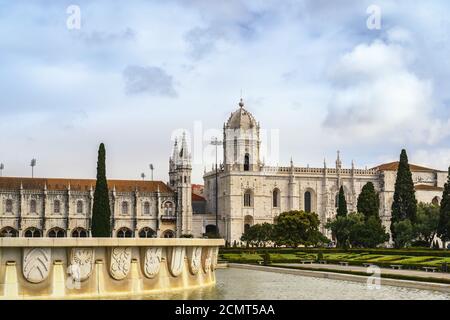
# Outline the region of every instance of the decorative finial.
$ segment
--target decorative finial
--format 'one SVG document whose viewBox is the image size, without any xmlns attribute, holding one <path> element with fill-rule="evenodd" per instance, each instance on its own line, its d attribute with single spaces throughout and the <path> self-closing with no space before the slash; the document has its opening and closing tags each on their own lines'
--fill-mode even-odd
<svg viewBox="0 0 450 320">
<path fill-rule="evenodd" d="M 239 105 L 242 109 L 244 107 L 244 103 L 242 98 L 241 97 L 239 104 Z"/>
</svg>

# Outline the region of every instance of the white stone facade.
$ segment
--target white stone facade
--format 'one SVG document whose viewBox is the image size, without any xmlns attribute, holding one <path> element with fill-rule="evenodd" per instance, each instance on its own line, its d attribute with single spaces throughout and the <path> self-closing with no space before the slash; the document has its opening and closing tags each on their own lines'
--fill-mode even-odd
<svg viewBox="0 0 450 320">
<path fill-rule="evenodd" d="M 94 196 L 95 180 L 83 179 L 61 179 L 6 177 L 0 177 L 0 237 L 87 237 L 91 235 L 90 229 Z M 191 156 L 188 150 L 186 139 L 183 134 L 180 147 L 175 144 L 174 152 L 169 161 L 169 184 L 159 181 L 108 180 L 108 187 L 110 197 L 112 236 L 117 237 L 158 237 L 171 238 L 193 233 L 192 216 Z"/>
<path fill-rule="evenodd" d="M 216 229 L 216 209 L 220 235 L 230 242 L 239 241 L 246 227 L 263 222 L 272 223 L 281 212 L 292 210 L 303 210 L 317 213 L 321 222 L 321 231 L 330 236 L 323 224 L 336 215 L 336 198 L 341 185 L 344 189 L 349 212 L 356 211 L 357 199 L 362 187 L 368 182 L 372 182 L 380 197 L 380 216 L 388 231 L 390 223 L 390 209 L 392 204 L 398 163 L 387 163 L 371 169 L 343 168 L 339 154 L 333 166 L 328 168 L 325 162 L 322 168 L 297 167 L 292 161 L 287 167 L 268 167 L 260 160 L 260 126 L 251 113 L 246 110 L 241 99 L 238 110 L 232 113 L 223 128 L 224 160 L 217 173 L 217 194 L 218 202 L 216 207 L 216 171 L 204 173 L 204 187 L 196 185 L 197 194 L 193 194 L 191 179 L 191 156 L 184 134 L 179 145 L 176 140 L 172 156 L 169 160 L 169 184 L 158 181 L 108 180 L 112 218 L 113 236 L 122 237 L 178 237 L 189 234 L 199 237 Z M 0 236 L 89 236 L 95 184 L 95 180 L 69 179 L 41 179 L 0 177 Z M 447 172 L 414 165 L 410 165 L 416 190 L 416 197 L 419 202 L 440 202 Z M 193 211 L 193 198 L 196 206 Z"/>
<path fill-rule="evenodd" d="M 48 179 L 16 178 L 2 177 L 0 181 L 0 231 L 4 237 L 10 231 L 16 236 L 39 237 L 44 236 L 59 237 L 63 236 L 76 237 L 85 237 L 90 235 L 90 225 L 91 221 L 95 180 Z M 109 187 L 113 232 L 113 236 L 124 237 L 137 236 L 144 237 L 175 237 L 176 207 L 174 192 L 162 182 L 109 180 Z"/>
<path fill-rule="evenodd" d="M 238 110 L 233 113 L 224 125 L 224 161 L 218 176 L 218 202 L 219 230 L 226 240 L 233 242 L 239 240 L 246 227 L 263 222 L 273 223 L 275 217 L 282 212 L 293 210 L 303 210 L 317 213 L 321 221 L 321 231 L 330 236 L 323 224 L 336 215 L 336 199 L 340 186 L 344 187 L 345 194 L 349 212 L 356 211 L 357 199 L 362 187 L 368 182 L 372 182 L 380 196 L 380 216 L 388 231 L 390 224 L 390 210 L 393 200 L 397 163 L 385 164 L 372 169 L 356 169 L 352 163 L 352 168 L 343 168 L 338 152 L 335 164 L 329 168 L 325 163 L 322 168 L 297 167 L 292 163 L 286 167 L 267 167 L 260 160 L 260 142 L 259 135 L 260 125 L 245 108 L 242 100 Z M 416 187 L 416 197 L 419 202 L 440 201 L 447 173 L 442 171 L 411 165 L 410 166 Z M 207 201 L 207 211 L 211 213 L 208 217 L 203 217 L 203 223 L 212 223 L 216 207 L 215 170 L 204 174 L 204 195 Z"/>
</svg>

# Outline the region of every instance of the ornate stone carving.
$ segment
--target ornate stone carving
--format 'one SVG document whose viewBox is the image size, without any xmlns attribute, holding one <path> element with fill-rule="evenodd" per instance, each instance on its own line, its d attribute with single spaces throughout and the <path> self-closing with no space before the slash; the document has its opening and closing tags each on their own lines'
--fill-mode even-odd
<svg viewBox="0 0 450 320">
<path fill-rule="evenodd" d="M 131 266 L 131 247 L 116 247 L 112 249 L 111 253 L 110 272 L 112 277 L 117 280 L 122 280 L 127 276 Z"/>
<path fill-rule="evenodd" d="M 209 272 L 211 270 L 212 258 L 212 248 L 208 247 L 207 247 L 203 249 L 203 269 L 205 273 Z"/>
<path fill-rule="evenodd" d="M 78 269 L 76 274 L 79 274 L 79 280 L 82 281 L 88 279 L 91 274 L 93 269 L 94 259 L 94 250 L 91 248 L 73 248 L 71 251 L 71 259 L 70 261 L 72 268 L 75 267 Z"/>
<path fill-rule="evenodd" d="M 216 269 L 218 260 L 218 248 L 216 247 L 209 249 L 212 251 L 211 262 L 211 269 L 214 271 Z"/>
<path fill-rule="evenodd" d="M 171 251 L 169 255 L 170 261 L 170 273 L 175 277 L 179 276 L 182 272 L 184 264 L 185 256 L 185 248 L 183 247 L 174 247 L 169 251 Z"/>
<path fill-rule="evenodd" d="M 160 247 L 155 247 L 151 248 L 147 248 L 145 251 L 144 264 L 144 272 L 145 276 L 149 278 L 153 278 L 159 273 L 162 256 L 162 248 Z"/>
<path fill-rule="evenodd" d="M 201 260 L 202 248 L 200 247 L 193 247 L 191 248 L 190 248 L 188 257 L 189 259 L 189 266 L 190 272 L 194 275 L 195 275 L 199 272 L 201 265 Z"/>
<path fill-rule="evenodd" d="M 51 248 L 23 248 L 23 274 L 26 279 L 30 282 L 35 283 L 40 283 L 48 277 L 50 269 L 51 259 Z"/>
</svg>

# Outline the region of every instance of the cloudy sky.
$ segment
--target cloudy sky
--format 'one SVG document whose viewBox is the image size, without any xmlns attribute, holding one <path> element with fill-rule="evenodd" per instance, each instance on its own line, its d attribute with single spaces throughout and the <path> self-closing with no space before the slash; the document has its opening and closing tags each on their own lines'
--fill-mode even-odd
<svg viewBox="0 0 450 320">
<path fill-rule="evenodd" d="M 448 1 L 307 0 L 223 1 L 196 0 L 188 1 L 0 1 L 0 161 L 5 165 L 4 176 L 30 176 L 30 158 L 37 158 L 36 176 L 94 178 L 98 143 L 106 142 L 108 178 L 139 179 L 141 171 L 149 175 L 148 163 L 155 165 L 155 179 L 168 180 L 167 169 L 174 137 L 185 129 L 191 138 L 194 157 L 193 179 L 200 183 L 204 167 L 210 168 L 214 150 L 206 144 L 212 135 L 220 136 L 223 123 L 236 108 L 242 93 L 247 109 L 252 112 L 274 143 L 266 163 L 288 165 L 291 156 L 297 166 L 322 166 L 325 157 L 329 166 L 333 166 L 338 148 L 345 167 L 349 167 L 352 159 L 360 168 L 398 159 L 401 148 L 406 148 L 411 162 L 443 169 L 450 165 L 450 21 Z M 381 29 L 369 29 L 367 8 L 374 3 L 381 9 Z M 67 10 L 70 5 L 78 5 L 81 15 L 81 28 L 67 28 L 73 13 Z"/>
</svg>

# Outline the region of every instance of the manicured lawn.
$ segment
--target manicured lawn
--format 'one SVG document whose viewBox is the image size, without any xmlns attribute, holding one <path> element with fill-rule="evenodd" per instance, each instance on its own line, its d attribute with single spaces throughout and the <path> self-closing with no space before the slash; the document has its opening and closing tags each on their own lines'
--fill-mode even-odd
<svg viewBox="0 0 450 320">
<path fill-rule="evenodd" d="M 419 268 L 423 266 L 435 266 L 439 267 L 444 263 L 450 264 L 450 257 L 400 255 L 396 254 L 388 255 L 361 253 L 323 253 L 323 259 L 331 263 L 336 262 L 345 261 L 355 265 L 361 265 L 364 263 L 372 263 L 387 266 L 395 264 Z M 317 260 L 317 253 L 297 252 L 281 253 L 270 253 L 270 259 L 272 263 L 298 263 L 304 260 Z M 243 252 L 241 253 L 221 253 L 220 258 L 229 262 L 250 263 L 257 263 L 264 260 L 262 253 L 255 253 Z"/>
</svg>

